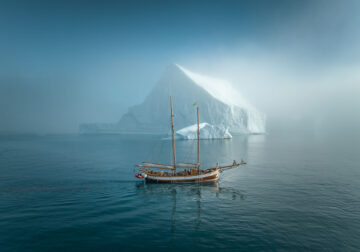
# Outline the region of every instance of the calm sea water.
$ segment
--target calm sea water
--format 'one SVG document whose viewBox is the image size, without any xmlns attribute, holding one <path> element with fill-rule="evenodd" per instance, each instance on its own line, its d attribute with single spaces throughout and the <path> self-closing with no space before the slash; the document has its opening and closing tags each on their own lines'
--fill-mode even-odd
<svg viewBox="0 0 360 252">
<path fill-rule="evenodd" d="M 146 184 L 135 178 L 133 172 L 134 164 L 144 161 L 170 162 L 170 141 L 160 141 L 156 136 L 84 136 L 72 135 L 50 136 L 0 136 L 0 251 L 87 251 L 166 250 L 211 251 L 224 250 L 273 251 L 318 250 L 339 251 L 360 250 L 360 143 L 350 138 L 289 134 L 270 134 L 266 135 L 237 136 L 230 140 L 201 140 L 202 165 L 222 164 L 243 158 L 249 165 L 222 173 L 219 182 L 205 185 L 193 184 L 174 185 Z M 177 141 L 178 161 L 194 161 L 196 148 L 194 141 Z"/>
</svg>

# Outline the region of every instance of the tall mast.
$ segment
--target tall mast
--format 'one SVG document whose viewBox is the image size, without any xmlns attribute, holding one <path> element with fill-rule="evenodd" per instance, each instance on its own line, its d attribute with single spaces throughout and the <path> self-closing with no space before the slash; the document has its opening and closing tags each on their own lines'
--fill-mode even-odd
<svg viewBox="0 0 360 252">
<path fill-rule="evenodd" d="M 172 97 L 170 96 L 171 115 L 171 123 L 172 139 L 173 155 L 173 163 L 175 171 L 176 173 L 176 155 L 175 142 L 174 129 L 173 112 L 172 101 Z"/>
<path fill-rule="evenodd" d="M 199 119 L 199 108 L 197 105 L 197 160 L 198 170 L 198 174 L 200 171 L 200 136 Z"/>
</svg>

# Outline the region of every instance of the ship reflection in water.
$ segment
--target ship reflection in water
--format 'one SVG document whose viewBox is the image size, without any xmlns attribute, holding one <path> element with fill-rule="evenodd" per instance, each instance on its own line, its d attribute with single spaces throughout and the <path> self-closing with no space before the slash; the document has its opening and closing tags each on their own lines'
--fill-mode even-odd
<svg viewBox="0 0 360 252">
<path fill-rule="evenodd" d="M 229 187 L 220 186 L 219 181 L 215 181 L 211 182 L 203 183 L 166 184 L 144 183 L 136 183 L 136 190 L 139 195 L 145 195 L 153 197 L 169 197 L 171 200 L 171 233 L 176 233 L 177 210 L 180 205 L 189 204 L 188 208 L 192 209 L 186 213 L 192 212 L 193 214 L 192 219 L 194 219 L 194 228 L 197 232 L 201 227 L 202 205 L 204 201 L 208 202 L 212 199 L 245 200 L 246 197 L 245 192 Z M 190 204 L 188 203 L 190 198 Z M 181 218 L 181 215 L 177 216 Z"/>
</svg>

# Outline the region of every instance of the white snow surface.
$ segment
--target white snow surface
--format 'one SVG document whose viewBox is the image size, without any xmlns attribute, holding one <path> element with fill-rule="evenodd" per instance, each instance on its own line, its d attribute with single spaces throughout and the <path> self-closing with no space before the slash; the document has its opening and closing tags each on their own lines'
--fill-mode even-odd
<svg viewBox="0 0 360 252">
<path fill-rule="evenodd" d="M 181 70 L 191 79 L 198 85 L 208 92 L 212 96 L 225 104 L 229 105 L 232 111 L 234 107 L 244 108 L 247 112 L 248 118 L 247 133 L 265 133 L 265 115 L 256 110 L 242 95 L 239 91 L 235 89 L 229 81 L 211 77 L 192 72 L 177 64 L 174 64 Z"/>
<path fill-rule="evenodd" d="M 172 96 L 173 102 L 175 130 L 180 129 L 185 130 L 188 126 L 196 124 L 196 109 L 192 104 L 197 101 L 200 111 L 200 122 L 207 122 L 208 126 L 204 126 L 205 128 L 212 127 L 218 127 L 214 130 L 209 131 L 218 133 L 218 129 L 226 129 L 233 134 L 250 134 L 265 133 L 265 115 L 252 106 L 230 82 L 196 73 L 194 73 L 177 64 L 172 64 L 165 71 L 163 75 L 145 99 L 143 103 L 129 108 L 128 112 L 124 114 L 118 123 L 104 127 L 99 124 L 84 124 L 80 126 L 80 130 L 84 133 L 109 133 L 107 132 L 133 133 L 168 134 L 170 127 L 170 96 Z"/>
<path fill-rule="evenodd" d="M 207 76 L 192 72 L 177 64 L 176 64 L 186 75 L 215 98 L 224 103 L 230 106 L 237 106 L 247 108 L 252 108 L 252 107 L 239 92 L 233 87 L 231 83 L 225 80 L 215 78 Z"/>
<path fill-rule="evenodd" d="M 229 130 L 223 127 L 214 126 L 207 123 L 201 123 L 199 124 L 200 134 L 200 139 L 221 139 L 232 138 L 232 136 L 229 131 Z M 190 140 L 191 139 L 197 139 L 197 124 L 196 124 L 189 126 L 176 131 L 176 136 L 177 138 Z"/>
</svg>

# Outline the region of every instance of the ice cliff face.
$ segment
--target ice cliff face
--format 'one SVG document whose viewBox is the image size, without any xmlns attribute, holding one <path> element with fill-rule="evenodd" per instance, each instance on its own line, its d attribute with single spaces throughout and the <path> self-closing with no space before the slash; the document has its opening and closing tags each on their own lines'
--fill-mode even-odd
<svg viewBox="0 0 360 252">
<path fill-rule="evenodd" d="M 173 64 L 168 67 L 161 78 L 146 98 L 142 104 L 131 107 L 128 111 L 113 128 L 110 132 L 139 133 L 152 133 L 167 134 L 170 126 L 170 110 L 169 97 L 172 96 L 173 100 L 175 129 L 180 129 L 196 123 L 196 110 L 193 104 L 197 102 L 200 109 L 200 122 L 206 122 L 212 125 L 222 128 L 228 128 L 231 133 L 251 134 L 252 133 L 265 133 L 265 116 L 249 104 L 246 101 L 237 90 L 234 89 L 229 82 L 194 73 L 178 65 Z M 95 124 L 91 125 L 84 125 L 79 129 L 85 133 L 89 133 L 89 130 L 96 133 L 106 133 L 109 129 L 104 131 Z"/>
<path fill-rule="evenodd" d="M 227 129 L 205 123 L 201 123 L 199 124 L 200 134 L 200 139 L 219 139 L 232 138 L 232 136 Z M 176 137 L 182 139 L 197 139 L 197 124 L 193 124 L 195 125 L 192 125 L 176 131 Z"/>
</svg>

